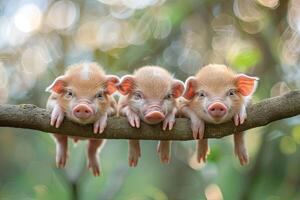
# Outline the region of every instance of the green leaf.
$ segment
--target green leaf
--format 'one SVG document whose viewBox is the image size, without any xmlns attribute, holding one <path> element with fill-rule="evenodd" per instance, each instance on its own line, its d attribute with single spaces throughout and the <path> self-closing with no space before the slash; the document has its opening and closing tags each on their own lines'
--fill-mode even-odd
<svg viewBox="0 0 300 200">
<path fill-rule="evenodd" d="M 229 62 L 231 66 L 239 71 L 244 72 L 245 72 L 250 68 L 256 65 L 260 62 L 262 57 L 260 51 L 257 49 L 251 48 L 253 49 L 246 49 L 241 51 L 229 58 Z"/>
</svg>

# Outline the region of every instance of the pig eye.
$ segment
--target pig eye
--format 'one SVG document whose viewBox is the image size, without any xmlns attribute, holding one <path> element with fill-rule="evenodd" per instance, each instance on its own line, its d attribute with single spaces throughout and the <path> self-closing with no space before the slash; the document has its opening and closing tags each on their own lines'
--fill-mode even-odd
<svg viewBox="0 0 300 200">
<path fill-rule="evenodd" d="M 234 96 L 236 94 L 236 90 L 235 89 L 231 89 L 230 91 L 229 89 L 228 96 Z"/>
<path fill-rule="evenodd" d="M 204 91 L 199 91 L 198 94 L 198 96 L 202 98 L 205 97 L 206 97 L 206 95 Z"/>
<path fill-rule="evenodd" d="M 73 96 L 73 92 L 71 90 L 67 90 L 66 94 L 65 95 L 66 100 L 67 99 L 71 99 Z"/>
<path fill-rule="evenodd" d="M 169 100 L 173 98 L 173 94 L 169 94 L 167 95 L 166 95 L 164 99 L 167 100 Z"/>
<path fill-rule="evenodd" d="M 96 94 L 96 98 L 100 100 L 102 100 L 104 96 L 102 92 L 100 92 Z"/>
<path fill-rule="evenodd" d="M 143 98 L 141 93 L 139 92 L 135 92 L 134 95 L 134 99 L 137 100 L 141 100 Z"/>
</svg>

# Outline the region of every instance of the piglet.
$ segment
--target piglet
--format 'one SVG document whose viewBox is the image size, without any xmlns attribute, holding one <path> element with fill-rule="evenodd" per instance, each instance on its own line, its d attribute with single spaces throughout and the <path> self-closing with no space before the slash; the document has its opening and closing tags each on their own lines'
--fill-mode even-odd
<svg viewBox="0 0 300 200">
<path fill-rule="evenodd" d="M 111 75 L 106 75 L 103 69 L 97 63 L 83 63 L 70 66 L 64 75 L 57 77 L 51 85 L 45 90 L 51 93 L 51 94 L 47 102 L 47 107 L 51 112 L 51 119 L 50 124 L 58 129 L 65 117 L 72 121 L 83 125 L 86 124 L 93 124 L 93 131 L 95 134 L 99 134 L 103 132 L 107 123 L 107 117 L 116 113 L 117 105 L 115 99 L 111 96 L 117 89 L 116 87 L 119 82 L 118 77 Z M 99 153 L 106 140 L 98 139 L 88 139 L 88 166 L 92 171 L 95 177 L 100 175 L 100 166 L 98 162 L 98 154 Z M 58 168 L 64 168 L 67 160 L 68 136 L 56 134 L 54 136 L 56 143 L 56 164 Z M 76 141 L 81 138 L 72 137 Z"/>
<path fill-rule="evenodd" d="M 186 89 L 183 96 L 186 99 L 180 102 L 180 109 L 183 114 L 191 120 L 191 126 L 194 138 L 198 139 L 197 150 L 197 154 L 198 162 L 205 161 L 209 150 L 207 139 L 202 138 L 204 135 L 205 123 L 219 124 L 229 121 L 233 119 L 235 125 L 237 126 L 244 123 L 247 117 L 246 108 L 252 96 L 256 89 L 258 78 L 236 73 L 226 66 L 222 65 L 211 64 L 201 68 L 197 74 L 188 78 L 185 84 Z M 236 156 L 238 157 L 241 165 L 247 164 L 249 159 L 244 142 L 244 132 L 234 134 L 234 147 Z"/>
<path fill-rule="evenodd" d="M 169 72 L 161 67 L 153 66 L 146 66 L 135 71 L 133 75 L 125 75 L 121 80 L 117 90 L 124 96 L 121 96 L 118 105 L 119 115 L 126 116 L 131 126 L 139 129 L 141 120 L 148 124 L 157 124 L 162 122 L 162 126 L 163 130 L 171 130 L 175 122 L 175 115 L 177 111 L 176 99 L 181 96 L 184 90 L 184 86 L 183 82 L 173 78 Z M 138 140 L 129 140 L 129 166 L 133 167 L 137 166 L 138 160 L 141 155 L 140 145 Z M 169 163 L 170 159 L 170 141 L 159 141 L 157 149 L 160 159 L 161 163 Z"/>
</svg>

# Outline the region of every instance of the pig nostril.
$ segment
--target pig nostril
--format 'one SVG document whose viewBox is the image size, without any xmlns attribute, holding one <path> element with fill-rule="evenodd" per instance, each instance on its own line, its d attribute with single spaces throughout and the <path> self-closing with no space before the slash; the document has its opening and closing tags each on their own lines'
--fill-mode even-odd
<svg viewBox="0 0 300 200">
<path fill-rule="evenodd" d="M 215 111 L 215 108 L 212 108 L 211 111 Z"/>
<path fill-rule="evenodd" d="M 89 113 L 89 111 L 87 110 L 85 110 L 85 113 Z"/>
<path fill-rule="evenodd" d="M 221 108 L 220 111 L 224 111 L 225 110 Z"/>
</svg>

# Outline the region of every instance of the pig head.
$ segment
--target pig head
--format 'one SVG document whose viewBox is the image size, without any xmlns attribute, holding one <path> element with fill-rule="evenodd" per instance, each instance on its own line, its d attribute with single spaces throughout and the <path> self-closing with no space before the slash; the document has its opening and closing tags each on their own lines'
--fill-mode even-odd
<svg viewBox="0 0 300 200">
<path fill-rule="evenodd" d="M 182 95 L 184 88 L 184 84 L 180 81 L 175 79 L 165 70 L 161 68 L 157 67 L 144 67 L 135 72 L 134 75 L 127 75 L 122 78 L 120 84 L 118 85 L 118 89 L 121 94 L 127 96 L 127 104 L 134 112 L 138 114 L 141 120 L 149 124 L 156 124 L 164 121 L 168 113 L 172 112 L 173 108 L 177 105 L 175 99 Z"/>
<path fill-rule="evenodd" d="M 117 90 L 116 86 L 119 82 L 118 77 L 111 75 L 105 75 L 105 72 L 99 67 L 95 64 L 85 64 L 84 66 L 80 65 L 74 66 L 65 73 L 65 75 L 60 76 L 54 80 L 54 82 L 45 90 L 52 93 L 52 99 L 56 100 L 52 102 L 58 103 L 66 115 L 66 117 L 75 122 L 82 124 L 94 123 L 97 119 L 106 112 L 108 107 L 110 107 L 110 103 L 109 96 Z M 51 101 L 48 102 L 51 104 Z"/>
<path fill-rule="evenodd" d="M 196 76 L 189 77 L 186 81 L 186 89 L 183 97 L 189 101 L 190 108 L 195 111 L 200 118 L 207 122 L 217 124 L 225 122 L 230 120 L 245 107 L 256 88 L 258 77 L 252 77 L 242 74 L 236 74 L 229 68 L 223 65 L 209 65 L 202 68 Z"/>
</svg>

